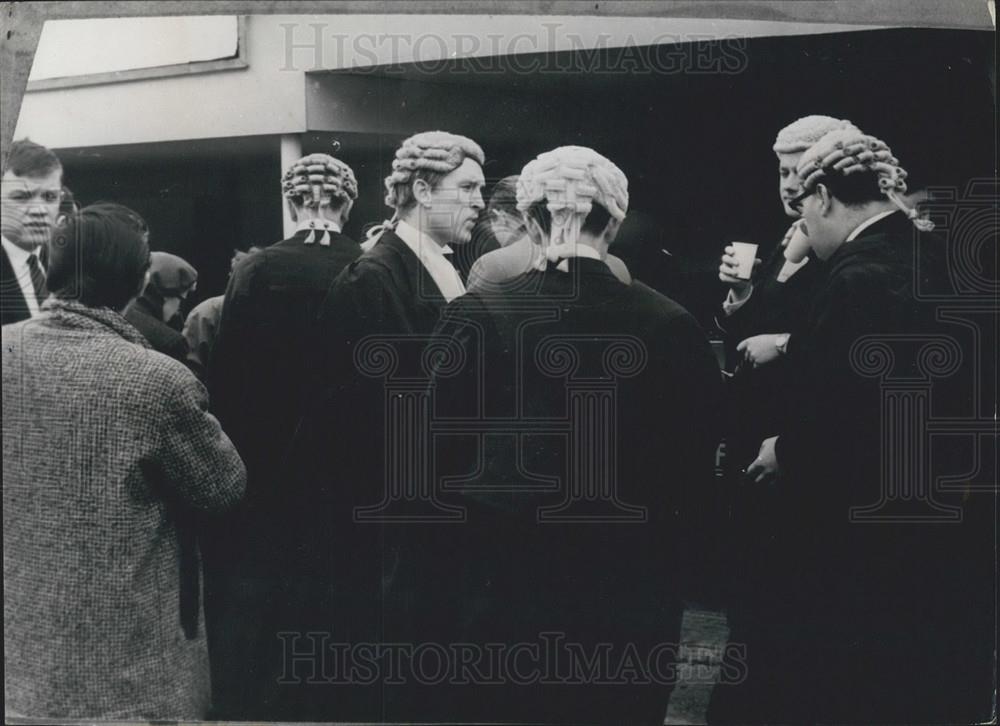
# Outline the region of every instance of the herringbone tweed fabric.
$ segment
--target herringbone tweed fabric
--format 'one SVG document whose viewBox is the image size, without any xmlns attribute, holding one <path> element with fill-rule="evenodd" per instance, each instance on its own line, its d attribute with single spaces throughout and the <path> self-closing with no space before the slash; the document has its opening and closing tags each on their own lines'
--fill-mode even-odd
<svg viewBox="0 0 1000 726">
<path fill-rule="evenodd" d="M 196 719 L 205 715 L 211 698 L 205 634 L 200 623 L 195 638 L 187 640 L 180 622 L 179 521 L 189 520 L 193 513 L 226 509 L 239 501 L 245 489 L 245 470 L 239 455 L 208 410 L 205 389 L 183 365 L 149 349 L 140 334 L 116 312 L 50 299 L 39 318 L 3 327 L 3 467 L 5 694 L 7 711 L 37 718 Z"/>
</svg>

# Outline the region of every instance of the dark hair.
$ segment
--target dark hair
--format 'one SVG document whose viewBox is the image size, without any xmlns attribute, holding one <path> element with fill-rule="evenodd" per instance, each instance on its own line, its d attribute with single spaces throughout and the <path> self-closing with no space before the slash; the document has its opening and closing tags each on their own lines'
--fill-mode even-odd
<svg viewBox="0 0 1000 726">
<path fill-rule="evenodd" d="M 61 170 L 62 166 L 57 156 L 50 150 L 25 138 L 14 142 L 11 146 L 8 157 L 6 170 L 20 177 L 39 177 L 44 176 L 58 169 Z"/>
<path fill-rule="evenodd" d="M 594 201 L 590 210 L 581 227 L 581 232 L 596 236 L 602 233 L 612 217 L 604 206 Z M 546 236 L 551 235 L 551 214 L 547 207 L 546 201 L 542 199 L 532 204 L 526 212 L 526 218 L 536 221 Z"/>
<path fill-rule="evenodd" d="M 143 236 L 147 225 L 138 214 L 121 205 L 109 203 L 91 205 L 68 217 L 65 223 L 55 230 L 50 252 L 47 282 L 49 288 L 57 298 L 74 299 L 90 307 L 105 307 L 120 311 L 139 291 L 150 263 L 150 250 Z"/>
<path fill-rule="evenodd" d="M 848 207 L 857 207 L 873 202 L 886 200 L 879 187 L 877 174 L 872 171 L 866 171 L 845 175 L 833 169 L 828 169 L 817 181 L 825 186 L 833 197 Z"/>
<path fill-rule="evenodd" d="M 505 212 L 514 216 L 518 216 L 516 193 L 518 175 L 512 175 L 503 178 L 495 184 L 487 206 L 488 212 L 499 211 Z"/>
<path fill-rule="evenodd" d="M 149 233 L 149 228 L 143 217 L 137 212 L 121 204 L 115 202 L 103 200 L 102 199 L 85 208 L 92 209 L 107 213 L 124 217 L 144 235 Z"/>
</svg>

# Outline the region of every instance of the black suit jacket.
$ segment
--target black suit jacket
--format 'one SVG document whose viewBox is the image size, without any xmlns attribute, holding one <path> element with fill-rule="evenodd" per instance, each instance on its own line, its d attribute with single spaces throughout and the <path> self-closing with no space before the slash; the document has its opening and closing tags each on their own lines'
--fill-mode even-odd
<svg viewBox="0 0 1000 726">
<path fill-rule="evenodd" d="M 317 630 L 335 623 L 342 642 L 475 644 L 537 642 L 541 631 L 562 631 L 577 648 L 612 641 L 617 659 L 631 641 L 646 657 L 652 642 L 676 642 L 680 613 L 680 548 L 686 492 L 711 477 L 721 379 L 703 331 L 683 308 L 641 284 L 623 285 L 600 260 L 571 260 L 571 274 L 553 271 L 525 276 L 507 299 L 490 300 L 466 294 L 447 307 L 417 258 L 394 234 L 388 236 L 340 274 L 324 307 L 324 339 L 339 339 L 329 359 L 327 394 L 300 426 L 292 459 L 301 469 L 298 494 L 305 517 L 298 533 L 302 555 L 293 566 L 310 585 L 297 612 L 288 611 L 283 626 L 292 631 Z M 477 478 L 464 446 L 469 437 L 418 437 L 407 452 L 386 452 L 388 411 L 419 413 L 428 357 L 425 344 L 464 351 L 455 359 L 471 365 L 484 353 L 488 365 L 484 409 L 473 413 L 481 397 L 472 367 L 433 381 L 435 408 L 431 420 L 479 415 L 530 427 L 530 418 L 566 419 L 566 385 L 534 367 L 523 383 L 517 380 L 508 337 L 524 309 L 542 318 L 529 337 L 534 347 L 547 335 L 569 335 L 578 341 L 625 342 L 606 353 L 586 350 L 580 373 L 592 374 L 606 364 L 623 370 L 615 403 L 616 432 L 610 434 L 621 501 L 646 510 L 645 522 L 536 524 L 537 507 L 557 504 L 567 490 L 542 492 L 443 491 L 442 476 Z M 661 722 L 670 685 L 592 689 L 594 685 L 516 688 L 508 674 L 501 686 L 422 686 L 409 671 L 401 685 L 290 688 L 284 714 L 306 719 L 412 719 L 468 722 L 489 720 Z M 466 509 L 466 522 L 361 522 L 356 508 L 377 506 L 386 496 L 387 477 L 420 477 L 425 471 L 441 504 Z M 392 336 L 396 353 L 390 368 L 397 384 L 411 376 L 408 391 L 391 397 L 384 375 L 361 375 L 353 353 L 359 340 L 372 335 Z M 565 431 L 527 438 L 524 463 L 537 483 L 551 483 L 566 464 Z M 519 463 L 502 442 L 472 453 L 487 457 L 486 483 L 515 482 Z M 518 419 L 511 400 L 515 394 L 528 400 Z M 483 336 L 467 340 L 470 322 Z M 669 652 L 660 663 L 669 671 Z"/>
<path fill-rule="evenodd" d="M 938 319 L 939 304 L 921 300 L 916 288 L 941 289 L 936 279 L 946 273 L 944 240 L 917 231 L 903 214 L 896 212 L 867 228 L 857 239 L 843 244 L 828 261 L 828 275 L 818 291 L 806 325 L 790 347 L 789 366 L 797 375 L 795 410 L 778 433 L 777 456 L 782 473 L 777 489 L 796 525 L 783 531 L 783 547 L 796 555 L 787 560 L 784 597 L 795 605 L 780 626 L 796 634 L 796 648 L 814 664 L 814 694 L 803 696 L 816 711 L 809 719 L 849 722 L 974 721 L 983 719 L 989 686 L 990 654 L 985 633 L 992 632 L 995 607 L 991 585 L 995 572 L 992 542 L 996 524 L 982 513 L 995 511 L 995 495 L 984 500 L 956 487 L 946 491 L 937 484 L 939 476 L 969 471 L 966 460 L 948 460 L 947 437 L 929 439 L 921 423 L 975 390 L 975 363 L 961 355 L 949 375 L 928 376 L 925 369 L 943 362 L 918 353 L 921 341 L 951 337 L 961 347 L 965 330 Z M 861 521 L 857 510 L 877 504 L 884 495 L 890 495 L 878 516 L 932 516 L 927 497 L 959 514 L 954 522 Z M 928 381 L 926 410 L 904 389 L 920 388 L 922 379 Z M 879 348 L 858 348 L 865 338 Z M 781 713 L 767 720 L 784 720 Z"/>
<path fill-rule="evenodd" d="M 435 337 L 436 346 L 458 345 L 462 353 L 441 359 L 445 367 L 460 359 L 465 365 L 434 378 L 435 420 L 505 421 L 509 435 L 497 434 L 480 447 L 460 426 L 454 447 L 435 446 L 437 478 L 464 479 L 463 491 L 441 491 L 442 502 L 465 507 L 464 524 L 427 524 L 397 530 L 400 555 L 392 588 L 386 595 L 396 641 L 431 633 L 437 642 L 539 644 L 541 633 L 555 634 L 588 653 L 599 643 L 610 645 L 612 662 L 631 647 L 645 660 L 657 643 L 678 642 L 685 553 L 691 548 L 686 526 L 692 490 L 711 483 L 722 377 L 704 333 L 686 309 L 642 284 L 623 285 L 602 261 L 576 257 L 565 273 L 554 268 L 521 276 L 502 296 L 469 294 L 449 304 Z M 599 675 L 573 683 L 411 689 L 400 700 L 432 720 L 661 723 L 670 689 L 669 684 L 627 682 L 601 687 Z M 566 513 L 613 517 L 643 509 L 637 520 L 540 520 L 589 485 L 600 487 L 602 476 L 614 477 L 616 504 L 607 501 L 606 492 Z M 592 406 L 590 423 L 564 428 L 586 406 Z M 571 440 L 580 443 L 586 455 L 573 464 Z M 671 655 L 665 652 L 659 666 L 669 672 Z M 471 444 L 474 457 L 462 456 L 462 442 Z"/>
<path fill-rule="evenodd" d="M 0 314 L 2 314 L 2 325 L 6 325 L 30 318 L 30 310 L 22 292 L 6 250 L 0 250 L 0 302 Z"/>
<path fill-rule="evenodd" d="M 227 287 L 219 329 L 208 376 L 212 407 L 246 461 L 251 481 L 278 474 L 274 470 L 283 456 L 301 412 L 301 403 L 308 395 L 309 365 L 318 342 L 315 321 L 321 304 L 334 278 L 361 253 L 359 244 L 343 234 L 331 233 L 331 245 L 303 244 L 308 232 L 304 230 L 243 260 L 233 273 Z M 248 496 L 253 496 L 252 485 L 248 487 Z"/>
<path fill-rule="evenodd" d="M 351 336 L 377 334 L 430 334 L 438 321 L 440 313 L 446 302 L 433 279 L 416 255 L 393 231 L 386 231 L 371 250 L 348 265 L 331 286 L 320 314 L 321 324 L 342 336 L 349 332 Z"/>
<path fill-rule="evenodd" d="M 312 365 L 314 394 L 296 430 L 287 465 L 294 486 L 289 492 L 299 516 L 287 549 L 298 554 L 286 567 L 301 585 L 299 599 L 287 601 L 279 617 L 282 630 L 298 632 L 336 628 L 337 640 L 351 643 L 382 642 L 386 633 L 386 599 L 399 564 L 398 542 L 378 523 L 358 523 L 353 508 L 379 504 L 385 492 L 387 399 L 385 376 L 366 374 L 355 357 L 361 341 L 382 338 L 404 346 L 419 368 L 420 350 L 430 337 L 447 302 L 419 259 L 395 233 L 387 230 L 373 248 L 347 265 L 330 286 L 318 316 L 320 346 Z M 352 687 L 345 683 L 332 688 L 321 685 L 283 686 L 274 716 L 299 720 L 383 720 L 387 714 L 382 685 Z"/>
</svg>

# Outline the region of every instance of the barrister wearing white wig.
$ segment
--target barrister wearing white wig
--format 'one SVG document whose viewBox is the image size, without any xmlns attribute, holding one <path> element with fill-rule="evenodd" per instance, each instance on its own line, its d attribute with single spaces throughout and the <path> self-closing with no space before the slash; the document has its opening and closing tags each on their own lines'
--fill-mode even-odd
<svg viewBox="0 0 1000 726">
<path fill-rule="evenodd" d="M 394 210 L 392 218 L 370 229 L 362 246 L 366 251 L 373 246 L 384 231 L 395 229 L 398 224 L 418 203 L 414 193 L 414 184 L 419 180 L 433 188 L 437 187 L 443 178 L 463 165 L 468 158 L 480 166 L 485 162 L 484 152 L 476 142 L 464 136 L 443 131 L 428 131 L 416 134 L 404 140 L 395 153 L 391 173 L 383 180 L 386 189 L 385 204 Z"/>
<path fill-rule="evenodd" d="M 847 176 L 858 173 L 869 172 L 875 173 L 879 189 L 886 199 L 906 215 L 919 231 L 932 231 L 935 225 L 928 219 L 922 217 L 917 209 L 909 206 L 905 198 L 907 187 L 905 180 L 908 175 L 885 142 L 873 136 L 867 135 L 857 128 L 851 127 L 826 134 L 803 154 L 798 167 L 798 174 L 801 180 L 803 192 L 811 191 L 825 178 L 832 176 Z"/>
<path fill-rule="evenodd" d="M 519 177 L 517 189 L 517 207 L 526 217 L 537 241 L 545 247 L 548 259 L 553 260 L 580 255 L 578 248 L 584 232 L 586 245 L 595 248 L 602 259 L 628 209 L 628 181 L 623 172 L 611 161 L 592 149 L 579 146 L 565 146 L 543 153 L 525 166 Z"/>
<path fill-rule="evenodd" d="M 808 115 L 798 119 L 781 129 L 776 138 L 773 148 L 779 162 L 779 192 L 786 214 L 792 217 L 799 217 L 798 212 L 789 206 L 789 201 L 801 193 L 801 181 L 798 177 L 797 168 L 802 154 L 824 136 L 832 131 L 855 128 L 854 124 L 848 120 L 822 115 Z M 791 264 L 799 264 L 804 260 L 809 250 L 808 242 L 800 228 L 802 224 L 797 220 L 787 231 L 781 244 L 785 249 L 784 256 Z"/>
<path fill-rule="evenodd" d="M 330 243 L 330 231 L 340 232 L 347 220 L 352 206 L 358 195 L 357 183 L 352 169 L 345 163 L 327 154 L 318 153 L 305 156 L 295 162 L 286 170 L 281 181 L 283 193 L 287 201 L 291 218 L 298 223 L 298 232 L 308 228 L 309 234 L 302 243 L 308 245 L 315 243 L 317 231 L 322 230 L 320 244 L 327 247 Z"/>
</svg>

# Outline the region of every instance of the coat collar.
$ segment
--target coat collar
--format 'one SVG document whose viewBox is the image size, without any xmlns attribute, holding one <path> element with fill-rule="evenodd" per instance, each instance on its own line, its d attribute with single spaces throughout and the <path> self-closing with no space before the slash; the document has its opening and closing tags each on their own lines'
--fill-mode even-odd
<svg viewBox="0 0 1000 726">
<path fill-rule="evenodd" d="M 120 314 L 108 308 L 98 308 L 90 307 L 78 302 L 50 297 L 42 306 L 42 312 L 47 314 L 48 319 L 63 327 L 100 332 L 112 332 L 130 342 L 146 348 L 151 348 L 144 336 Z"/>
<path fill-rule="evenodd" d="M 625 285 L 614 274 L 605 261 L 597 257 L 581 256 L 565 257 L 555 260 L 550 260 L 546 268 L 547 274 L 555 275 L 558 271 L 564 274 L 576 270 L 580 276 L 597 280 L 610 281 Z"/>
<path fill-rule="evenodd" d="M 917 232 L 906 216 L 900 213 L 893 213 L 877 219 L 869 225 L 863 227 L 858 235 L 852 239 L 841 244 L 834 253 L 826 262 L 826 268 L 830 270 L 843 261 L 859 255 L 863 257 L 875 253 L 878 249 L 883 251 L 877 254 L 884 254 L 886 249 L 897 246 L 892 243 L 894 238 L 904 239 L 910 241 Z"/>
<path fill-rule="evenodd" d="M 392 231 L 387 230 L 380 237 L 377 244 L 366 254 L 376 258 L 382 257 L 395 259 L 398 265 L 402 266 L 411 285 L 411 294 L 419 299 L 441 306 L 446 305 L 446 300 L 432 277 L 418 257 L 402 239 Z"/>
<path fill-rule="evenodd" d="M 629 286 L 617 278 L 604 260 L 584 257 L 565 258 L 558 263 L 550 262 L 544 272 L 531 274 L 542 274 L 542 281 L 540 291 L 543 298 L 548 294 L 560 298 L 569 295 L 577 305 L 585 305 L 603 304 L 608 298 L 627 290 Z M 567 264 L 567 272 L 558 268 L 560 264 Z"/>
<path fill-rule="evenodd" d="M 850 242 L 858 238 L 868 229 L 876 225 L 883 220 L 893 214 L 897 214 L 900 210 L 890 209 L 874 215 L 857 226 L 846 238 L 846 242 Z"/>
</svg>

